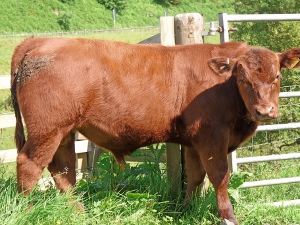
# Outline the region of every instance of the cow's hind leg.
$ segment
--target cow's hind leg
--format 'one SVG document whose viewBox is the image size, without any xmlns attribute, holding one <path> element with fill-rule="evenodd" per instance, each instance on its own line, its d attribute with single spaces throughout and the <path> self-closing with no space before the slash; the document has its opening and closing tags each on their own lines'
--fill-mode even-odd
<svg viewBox="0 0 300 225">
<path fill-rule="evenodd" d="M 17 159 L 17 172 L 18 192 L 23 192 L 25 196 L 28 194 L 38 181 L 40 178 L 44 168 L 48 166 L 48 165 L 52 160 L 52 158 L 56 151 L 59 145 L 62 138 L 62 134 L 53 132 L 50 134 L 37 137 L 28 136 L 28 140 L 24 146 L 18 154 Z"/>
<path fill-rule="evenodd" d="M 197 189 L 203 181 L 205 177 L 206 173 L 206 172 L 203 167 L 199 154 L 192 148 L 186 148 L 185 153 L 186 174 L 188 180 L 187 185 L 187 189 L 185 199 L 186 202 L 192 194 L 196 193 Z"/>
<path fill-rule="evenodd" d="M 74 186 L 76 181 L 75 164 L 76 159 L 75 150 L 75 134 L 74 132 L 70 132 L 67 136 L 64 137 L 59 146 L 56 152 L 53 157 L 52 162 L 49 164 L 48 169 L 50 172 L 56 184 L 57 188 L 59 188 L 61 192 L 67 191 L 68 190 L 73 186 Z"/>
</svg>

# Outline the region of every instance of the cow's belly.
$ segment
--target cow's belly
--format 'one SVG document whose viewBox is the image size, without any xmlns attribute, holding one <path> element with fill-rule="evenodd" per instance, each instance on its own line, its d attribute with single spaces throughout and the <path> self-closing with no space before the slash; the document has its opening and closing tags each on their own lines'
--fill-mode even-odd
<svg viewBox="0 0 300 225">
<path fill-rule="evenodd" d="M 121 151 L 128 152 L 127 154 L 132 153 L 135 149 L 152 144 L 156 143 L 165 142 L 168 138 L 168 133 L 166 132 L 150 130 L 135 128 L 128 126 L 117 129 L 115 128 L 103 126 L 104 127 L 94 125 L 90 123 L 86 123 L 77 129 L 82 134 L 88 139 L 97 145 L 111 151 Z"/>
</svg>

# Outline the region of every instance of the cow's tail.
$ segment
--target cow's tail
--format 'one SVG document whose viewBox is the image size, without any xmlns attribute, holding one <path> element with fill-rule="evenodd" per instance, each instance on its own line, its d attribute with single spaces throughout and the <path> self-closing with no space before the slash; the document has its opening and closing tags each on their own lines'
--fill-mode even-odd
<svg viewBox="0 0 300 225">
<path fill-rule="evenodd" d="M 11 86 L 11 94 L 12 102 L 15 114 L 16 119 L 15 136 L 15 141 L 18 153 L 19 152 L 20 152 L 26 142 L 24 128 L 21 113 L 19 106 L 18 100 L 16 96 L 16 90 L 17 82 L 17 78 L 15 78 Z"/>
<path fill-rule="evenodd" d="M 15 142 L 17 149 L 18 152 L 20 152 L 24 145 L 25 145 L 26 141 L 24 129 L 21 112 L 17 96 L 17 88 L 19 81 L 20 83 L 20 78 L 22 75 L 23 68 L 26 55 L 29 51 L 36 47 L 34 44 L 34 38 L 33 37 L 27 39 L 18 46 L 17 46 L 15 50 L 12 58 L 11 71 L 11 97 L 12 103 L 14 110 L 16 119 L 15 138 Z"/>
</svg>

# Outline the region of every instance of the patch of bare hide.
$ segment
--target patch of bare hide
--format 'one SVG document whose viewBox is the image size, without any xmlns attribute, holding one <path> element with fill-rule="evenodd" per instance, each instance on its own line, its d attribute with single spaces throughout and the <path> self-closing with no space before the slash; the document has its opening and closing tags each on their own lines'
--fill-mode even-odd
<svg viewBox="0 0 300 225">
<path fill-rule="evenodd" d="M 22 64 L 21 69 L 20 67 L 17 73 L 17 83 L 22 83 L 26 81 L 29 78 L 40 71 L 42 69 L 46 67 L 51 63 L 54 61 L 54 55 L 45 55 L 47 56 L 42 56 L 30 58 L 25 57 Z"/>
</svg>

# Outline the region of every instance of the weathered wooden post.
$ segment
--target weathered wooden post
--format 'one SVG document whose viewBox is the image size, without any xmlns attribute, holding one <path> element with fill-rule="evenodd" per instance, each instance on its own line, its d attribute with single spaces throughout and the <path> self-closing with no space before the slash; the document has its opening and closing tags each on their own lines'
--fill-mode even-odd
<svg viewBox="0 0 300 225">
<path fill-rule="evenodd" d="M 179 14 L 175 16 L 175 41 L 176 45 L 183 45 L 190 44 L 203 43 L 202 31 L 203 32 L 205 27 L 204 24 L 204 20 L 202 15 L 198 13 L 188 13 L 184 14 Z"/>
<path fill-rule="evenodd" d="M 89 140 L 88 146 L 89 144 L 88 148 L 90 149 L 87 154 L 87 166 L 89 170 L 91 176 L 93 176 L 93 173 L 95 165 L 97 165 L 98 160 L 100 156 L 103 151 L 103 150 L 91 142 Z"/>
</svg>

